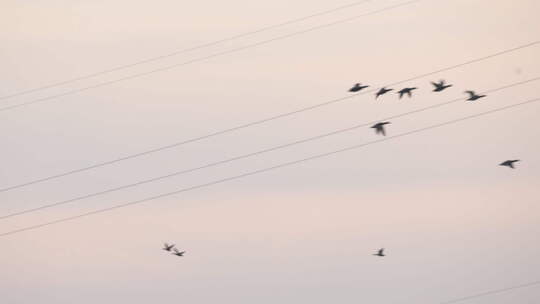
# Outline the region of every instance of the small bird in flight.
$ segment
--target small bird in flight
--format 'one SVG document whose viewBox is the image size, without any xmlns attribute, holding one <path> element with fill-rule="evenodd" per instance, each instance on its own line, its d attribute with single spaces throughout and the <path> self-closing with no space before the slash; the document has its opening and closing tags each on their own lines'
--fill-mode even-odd
<svg viewBox="0 0 540 304">
<path fill-rule="evenodd" d="M 468 90 L 470 91 L 466 91 L 464 92 L 470 95 L 470 97 L 466 100 L 470 101 L 472 101 L 482 98 L 487 96 L 485 95 L 478 95 L 473 91 L 472 91 Z"/>
<path fill-rule="evenodd" d="M 181 251 L 181 253 L 178 249 L 174 248 L 173 247 L 174 253 L 171 254 L 178 256 L 183 257 L 183 256 L 185 252 L 186 251 Z"/>
<path fill-rule="evenodd" d="M 404 88 L 396 93 L 399 93 L 399 99 L 401 99 L 405 93 L 406 94 L 407 94 L 409 98 L 412 97 L 412 91 L 418 88 L 414 87 L 411 87 L 409 88 Z"/>
<path fill-rule="evenodd" d="M 376 254 L 372 254 L 375 256 L 383 257 L 385 256 L 384 252 L 384 248 L 381 248 L 381 250 L 380 248 Z"/>
<path fill-rule="evenodd" d="M 375 97 L 376 99 L 380 96 L 387 93 L 388 92 L 394 90 L 392 89 L 388 89 L 384 87 L 382 88 L 377 92 Z"/>
<path fill-rule="evenodd" d="M 175 245 L 174 244 L 170 245 L 168 243 L 164 243 L 164 247 L 162 249 L 166 251 L 171 251 L 174 247 Z"/>
<path fill-rule="evenodd" d="M 506 166 L 510 168 L 515 169 L 514 164 L 515 163 L 521 161 L 519 160 L 509 160 L 505 161 L 498 165 L 502 166 Z"/>
<path fill-rule="evenodd" d="M 445 90 L 447 88 L 452 87 L 452 85 L 450 84 L 445 84 L 445 82 L 444 80 L 440 80 L 438 83 L 434 82 L 431 82 L 434 87 L 435 87 L 433 91 L 435 92 L 439 92 Z"/>
<path fill-rule="evenodd" d="M 361 85 L 361 83 L 356 83 L 350 90 L 349 88 L 349 92 L 356 92 L 361 91 L 361 90 L 366 88 L 370 86 L 366 85 Z"/>
<path fill-rule="evenodd" d="M 391 123 L 389 122 L 380 122 L 370 127 L 375 129 L 376 134 L 383 134 L 381 135 L 386 136 L 386 134 L 385 130 L 384 125 L 389 124 Z"/>
</svg>

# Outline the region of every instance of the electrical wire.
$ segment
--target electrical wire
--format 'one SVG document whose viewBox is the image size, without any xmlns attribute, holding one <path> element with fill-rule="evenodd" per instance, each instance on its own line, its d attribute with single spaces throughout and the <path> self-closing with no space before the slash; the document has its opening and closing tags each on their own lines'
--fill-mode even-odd
<svg viewBox="0 0 540 304">
<path fill-rule="evenodd" d="M 403 117 L 448 105 L 465 100 L 467 98 L 459 98 L 415 110 L 383 118 L 378 120 L 360 124 L 311 137 L 284 144 L 238 156 L 210 163 L 190 169 L 183 170 L 125 185 L 97 192 L 92 193 L 62 201 L 46 204 L 38 207 L 27 209 L 12 213 L 0 216 L 0 220 L 35 212 L 41 210 L 71 203 L 85 199 L 117 191 L 138 186 L 149 183 L 193 172 L 247 158 L 278 150 L 304 143 L 324 138 L 365 127 L 380 121 L 389 120 Z M 517 86 L 540 80 L 540 76 L 528 80 L 522 81 L 481 92 L 483 94 L 493 93 L 499 91 L 511 88 Z"/>
<path fill-rule="evenodd" d="M 108 69 L 92 73 L 38 87 L 21 91 L 0 97 L 0 100 L 4 100 L 44 90 L 83 80 L 94 78 L 103 75 L 140 65 L 160 60 L 196 50 L 205 48 L 234 40 L 245 37 L 250 36 L 284 26 L 301 22 L 312 18 L 321 16 L 363 4 L 373 0 L 363 0 L 336 7 L 320 12 L 279 23 L 260 28 L 256 30 L 246 32 L 221 39 L 184 49 L 134 62 L 128 64 L 116 66 Z"/>
<path fill-rule="evenodd" d="M 540 97 L 530 100 L 478 113 L 422 128 L 417 129 L 381 139 L 336 150 L 281 164 L 217 180 L 177 190 L 124 203 L 106 208 L 96 210 L 39 224 L 16 229 L 2 233 L 0 233 L 0 237 L 3 237 L 41 228 L 90 216 L 140 204 L 145 202 L 152 201 L 162 198 L 198 189 L 206 188 L 210 186 L 236 180 L 274 170 L 326 157 L 345 152 L 359 149 L 364 147 L 399 138 L 449 125 L 494 113 L 534 103 L 540 101 Z"/>
<path fill-rule="evenodd" d="M 441 304 L 450 304 L 462 302 L 474 299 L 491 295 L 504 293 L 506 292 L 529 287 L 540 285 L 540 281 L 536 281 L 528 283 L 500 289 L 493 290 L 464 297 L 444 302 L 438 303 Z"/>
<path fill-rule="evenodd" d="M 375 89 L 370 89 L 359 93 L 353 94 L 324 102 L 292 111 L 283 113 L 277 115 L 254 121 L 234 127 L 213 132 L 202 136 L 196 137 L 140 152 L 98 163 L 88 166 L 60 173 L 5 187 L 0 189 L 0 193 L 63 177 L 102 167 L 162 151 L 195 142 L 201 141 L 212 137 L 233 132 L 272 121 L 304 112 L 327 106 L 340 102 L 348 100 L 360 95 L 364 95 L 376 91 Z M 535 46 L 540 44 L 540 40 L 529 43 L 481 57 L 477 58 L 461 63 L 412 77 L 385 85 L 385 87 L 393 86 L 454 69 L 493 58 L 516 51 L 526 48 Z"/>
<path fill-rule="evenodd" d="M 184 62 L 155 69 L 109 81 L 102 82 L 92 85 L 69 91 L 63 93 L 42 98 L 9 106 L 0 107 L 0 112 L 6 111 L 35 104 L 86 91 L 137 78 L 160 72 L 171 70 L 179 67 L 214 58 L 220 56 L 233 53 L 263 45 L 276 41 L 296 36 L 321 29 L 355 20 L 360 18 L 377 14 L 422 1 L 423 0 L 412 0 L 395 5 L 390 6 L 363 14 L 347 18 L 313 27 L 300 31 L 266 40 L 240 47 L 189 60 Z"/>
</svg>

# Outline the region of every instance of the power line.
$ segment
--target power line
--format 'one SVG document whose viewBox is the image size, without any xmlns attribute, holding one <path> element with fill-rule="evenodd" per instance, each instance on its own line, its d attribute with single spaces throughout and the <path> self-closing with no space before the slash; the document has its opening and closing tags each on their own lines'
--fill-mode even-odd
<svg viewBox="0 0 540 304">
<path fill-rule="evenodd" d="M 540 101 L 540 97 L 519 103 L 471 115 L 437 124 L 392 136 L 377 140 L 340 149 L 285 163 L 241 174 L 198 185 L 180 189 L 178 190 L 125 203 L 106 208 L 100 209 L 93 211 L 40 224 L 25 227 L 1 233 L 0 237 L 11 235 L 27 231 L 34 230 L 48 226 L 78 219 L 93 215 L 107 212 L 118 209 L 135 205 L 165 197 L 170 196 L 227 182 L 255 175 L 266 172 L 325 157 L 344 152 L 359 149 L 371 145 L 414 134 L 467 120 L 494 113 L 529 104 Z"/>
<path fill-rule="evenodd" d="M 30 101 L 0 108 L 0 112 L 6 111 L 47 101 L 74 94 L 93 89 L 102 87 L 132 79 L 138 78 L 152 74 L 169 70 L 179 67 L 206 60 L 220 56 L 233 53 L 263 45 L 276 41 L 296 36 L 324 28 L 348 22 L 359 18 L 373 15 L 422 1 L 423 0 L 412 0 L 367 13 L 347 18 L 317 26 L 304 30 L 262 41 L 255 43 L 206 56 L 201 57 L 186 61 L 181 63 L 163 67 L 140 73 L 120 78 L 73 90 L 67 92 Z"/>
<path fill-rule="evenodd" d="M 540 285 L 540 281 L 535 281 L 533 282 L 527 283 L 510 287 L 499 289 L 489 291 L 477 294 L 464 297 L 444 302 L 438 303 L 441 304 L 450 304 L 455 303 L 462 302 L 473 299 L 487 296 L 497 294 L 503 293 L 514 290 L 519 289 Z"/>
<path fill-rule="evenodd" d="M 321 16 L 345 9 L 360 5 L 371 1 L 373 0 L 364 0 L 351 3 L 313 14 L 306 16 L 275 24 L 260 28 L 256 30 L 246 32 L 196 46 L 149 58 L 123 65 L 121 65 L 97 72 L 80 76 L 73 78 L 35 88 L 25 90 L 8 95 L 0 97 L 0 100 L 8 99 L 48 89 L 83 80 L 122 70 L 143 64 L 153 62 L 192 51 L 205 48 L 260 33 L 284 26 L 301 22 L 312 18 Z"/>
<path fill-rule="evenodd" d="M 362 92 L 331 100 L 303 108 L 269 117 L 230 128 L 218 131 L 201 136 L 140 152 L 81 168 L 37 179 L 11 186 L 0 188 L 0 193 L 55 179 L 86 171 L 109 165 L 123 161 L 140 157 L 146 155 L 177 147 L 187 144 L 200 141 L 206 139 L 220 135 L 233 132 L 250 127 L 293 115 L 312 110 L 354 98 L 356 96 L 374 92 L 376 90 L 370 89 Z M 462 67 L 468 65 L 489 59 L 536 45 L 540 43 L 540 39 L 533 42 L 474 59 L 465 62 L 440 69 L 435 71 L 422 74 L 403 80 L 385 85 L 386 86 L 393 86 L 439 73 Z"/>
<path fill-rule="evenodd" d="M 466 99 L 464 98 L 459 98 L 440 103 L 426 107 L 411 111 L 360 124 L 311 137 L 284 144 L 238 156 L 215 162 L 210 163 L 194 168 L 183 170 L 125 185 L 85 195 L 57 202 L 47 204 L 34 208 L 32 208 L 0 216 L 0 220 L 34 212 L 41 210 L 71 203 L 85 199 L 125 189 L 134 187 L 153 182 L 193 172 L 247 158 L 278 150 L 300 144 L 320 139 L 358 129 L 380 121 L 389 120 L 403 117 L 432 109 L 452 104 Z M 531 79 L 507 85 L 481 92 L 485 94 L 496 92 L 517 86 L 540 80 L 540 76 Z"/>
</svg>

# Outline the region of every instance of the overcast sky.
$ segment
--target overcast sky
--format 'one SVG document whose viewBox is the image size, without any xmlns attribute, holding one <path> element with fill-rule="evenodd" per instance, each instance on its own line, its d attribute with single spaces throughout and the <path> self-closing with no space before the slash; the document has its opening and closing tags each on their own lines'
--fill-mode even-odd
<svg viewBox="0 0 540 304">
<path fill-rule="evenodd" d="M 0 237 L 1 303 L 62 304 L 180 302 L 194 304 L 227 303 L 380 303 L 439 303 L 477 293 L 539 280 L 540 230 L 540 128 L 540 102 L 257 175 L 31 231 Z M 0 112 L 1 150 L 0 189 L 182 141 L 349 95 L 347 91 L 356 81 L 378 87 L 536 41 L 540 38 L 539 0 L 423 0 L 416 3 L 278 41 L 158 73 L 22 107 Z M 320 0 L 229 1 L 27 0 L 0 1 L 0 97 L 176 51 L 355 2 Z M 399 100 L 393 91 L 376 101 L 370 93 L 317 109 L 116 164 L 0 193 L 0 216 L 128 184 L 460 98 L 465 90 L 490 90 L 540 76 L 540 44 L 394 87 L 415 86 L 414 97 Z M 225 178 L 382 138 L 367 126 L 356 130 L 215 167 L 17 217 L 0 220 L 1 233 Z M 350 8 L 221 44 L 63 86 L 0 101 L 1 107 L 23 103 L 233 49 L 405 2 L 401 0 L 374 0 Z M 393 120 L 387 128 L 389 136 L 540 97 L 538 81 L 499 91 L 473 103 L 461 102 Z M 540 303 L 540 286 L 468 301 L 476 304 Z M 181 259 L 161 250 L 162 242 L 171 242 L 188 253 Z M 445 79 L 455 86 L 440 93 L 433 93 L 430 81 Z M 506 159 L 522 159 L 515 170 L 497 166 Z M 385 259 L 371 256 L 381 246 L 388 250 Z"/>
</svg>

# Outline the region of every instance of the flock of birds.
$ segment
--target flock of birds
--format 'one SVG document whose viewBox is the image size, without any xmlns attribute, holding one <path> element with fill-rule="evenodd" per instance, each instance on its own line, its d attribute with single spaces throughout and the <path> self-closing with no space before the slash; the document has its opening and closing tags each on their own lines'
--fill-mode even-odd
<svg viewBox="0 0 540 304">
<path fill-rule="evenodd" d="M 440 92 L 453 86 L 452 84 L 447 84 L 443 79 L 438 82 L 430 82 L 434 87 L 433 92 Z M 174 244 L 170 245 L 167 242 L 162 249 L 175 255 L 180 257 L 184 257 L 185 251 L 179 251 Z M 390 122 L 387 121 L 374 124 L 371 128 L 375 129 L 376 134 L 386 135 L 385 125 L 392 123 Z M 396 92 L 399 94 L 399 99 L 402 99 L 406 95 L 411 99 L 413 90 L 419 89 L 416 87 L 406 87 Z M 474 101 L 487 96 L 478 94 L 474 91 L 468 90 L 464 92 L 469 95 L 468 101 Z M 360 91 L 369 87 L 368 85 L 362 85 L 361 83 L 357 83 L 348 91 L 355 93 Z M 395 90 L 393 89 L 384 87 L 375 92 L 375 99 L 377 99 L 381 96 L 389 92 Z M 505 166 L 515 170 L 514 163 L 521 161 L 516 159 L 517 160 L 507 160 L 499 164 L 501 166 Z M 380 257 L 385 257 L 384 248 L 382 248 L 372 255 Z"/>
<path fill-rule="evenodd" d="M 452 87 L 452 84 L 447 84 L 444 79 L 437 82 L 430 82 L 434 87 L 433 92 L 441 92 L 448 88 Z M 386 121 L 374 124 L 371 128 L 375 129 L 376 134 L 380 134 L 386 137 L 385 125 L 391 124 L 391 122 Z M 416 87 L 406 87 L 396 92 L 399 94 L 399 99 L 402 99 L 406 95 L 411 99 L 413 90 L 419 89 Z M 470 96 L 465 100 L 470 101 L 475 101 L 488 95 L 484 95 L 478 94 L 474 91 L 470 90 L 463 92 Z M 348 91 L 355 93 L 360 91 L 369 87 L 368 85 L 362 85 L 361 83 L 357 83 Z M 378 90 L 375 94 L 375 99 L 377 99 L 381 96 L 389 92 L 394 90 L 394 89 L 383 87 Z M 505 166 L 510 168 L 515 169 L 514 163 L 521 161 L 516 159 L 517 160 L 507 160 L 499 164 L 501 166 Z M 384 248 L 380 248 L 374 256 L 382 257 L 386 256 L 384 253 Z"/>
<path fill-rule="evenodd" d="M 433 91 L 436 92 L 440 92 L 444 90 L 453 86 L 454 85 L 448 84 L 443 80 L 438 81 L 440 82 L 430 82 L 435 87 Z M 409 98 L 412 97 L 412 91 L 418 89 L 417 87 L 407 87 L 398 91 L 397 94 L 399 94 L 399 98 L 400 100 L 406 93 Z M 464 92 L 470 95 L 467 100 L 473 101 L 487 96 L 485 95 L 478 95 L 473 91 L 469 90 Z M 369 87 L 369 85 L 363 85 L 360 83 L 356 83 L 353 87 L 349 89 L 349 92 L 358 92 Z M 381 95 L 383 95 L 395 89 L 390 89 L 383 87 L 374 95 L 377 100 Z"/>
<path fill-rule="evenodd" d="M 434 87 L 433 92 L 440 92 L 444 90 L 453 86 L 452 84 L 447 84 L 443 79 L 438 82 L 430 82 Z M 375 129 L 376 134 L 381 134 L 386 137 L 385 125 L 390 124 L 390 122 L 380 122 L 370 127 Z M 399 94 L 399 99 L 402 99 L 406 94 L 410 99 L 412 96 L 412 91 L 418 89 L 417 87 L 406 87 L 396 92 Z M 474 91 L 468 90 L 464 92 L 469 95 L 468 101 L 474 101 L 487 96 L 478 94 Z M 360 91 L 369 87 L 369 85 L 362 85 L 361 83 L 357 83 L 348 91 L 355 93 Z M 395 90 L 388 88 L 384 87 L 375 92 L 375 99 L 377 99 L 381 96 L 389 92 Z"/>
<path fill-rule="evenodd" d="M 444 90 L 453 86 L 452 84 L 447 84 L 444 79 L 437 82 L 430 82 L 434 87 L 433 92 L 440 92 Z M 386 121 L 374 124 L 371 128 L 375 129 L 376 134 L 380 134 L 386 137 L 385 125 L 392 123 L 387 121 Z M 406 87 L 396 92 L 399 94 L 399 100 L 406 94 L 410 99 L 412 96 L 412 91 L 418 89 L 417 87 Z M 474 91 L 470 90 L 463 92 L 470 96 L 465 100 L 470 101 L 475 101 L 488 95 L 484 95 L 478 94 Z M 349 92 L 358 92 L 369 87 L 369 85 L 363 85 L 360 83 L 356 83 L 353 87 L 349 89 Z M 394 89 L 384 87 L 375 92 L 375 99 L 378 99 L 382 95 L 394 90 Z M 514 164 L 520 160 L 508 160 L 503 162 L 499 165 L 508 167 L 514 169 Z"/>
<path fill-rule="evenodd" d="M 173 244 L 169 245 L 168 243 L 164 243 L 164 247 L 162 249 L 168 252 L 170 252 L 174 255 L 176 256 L 183 257 L 185 253 L 185 251 L 179 251 L 176 247 L 175 249 L 175 244 Z"/>
</svg>

